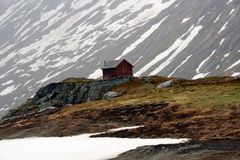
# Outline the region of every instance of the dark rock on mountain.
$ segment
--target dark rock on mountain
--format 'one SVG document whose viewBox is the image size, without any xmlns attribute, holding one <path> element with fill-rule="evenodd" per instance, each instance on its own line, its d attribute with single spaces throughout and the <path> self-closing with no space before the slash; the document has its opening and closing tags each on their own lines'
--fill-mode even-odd
<svg viewBox="0 0 240 160">
<path fill-rule="evenodd" d="M 123 77 L 121 78 L 117 78 L 109 80 L 100 80 L 83 82 L 79 83 L 79 81 L 74 82 L 72 81 L 66 80 L 62 82 L 50 84 L 38 90 L 33 98 L 28 100 L 27 102 L 20 106 L 15 109 L 11 110 L 3 119 L 7 119 L 16 117 L 18 118 L 22 116 L 26 116 L 28 115 L 35 114 L 42 111 L 51 110 L 71 104 L 77 104 L 89 101 L 95 100 L 99 100 L 103 98 L 104 94 L 112 88 L 128 82 L 132 81 L 133 77 Z"/>
</svg>

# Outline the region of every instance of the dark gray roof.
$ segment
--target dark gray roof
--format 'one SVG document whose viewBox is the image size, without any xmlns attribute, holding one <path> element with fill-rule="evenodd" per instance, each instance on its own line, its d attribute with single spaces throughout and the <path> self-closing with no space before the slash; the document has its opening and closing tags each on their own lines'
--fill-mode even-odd
<svg viewBox="0 0 240 160">
<path fill-rule="evenodd" d="M 102 69 L 106 69 L 115 68 L 124 60 L 113 60 L 111 61 L 107 61 L 103 63 Z"/>
</svg>

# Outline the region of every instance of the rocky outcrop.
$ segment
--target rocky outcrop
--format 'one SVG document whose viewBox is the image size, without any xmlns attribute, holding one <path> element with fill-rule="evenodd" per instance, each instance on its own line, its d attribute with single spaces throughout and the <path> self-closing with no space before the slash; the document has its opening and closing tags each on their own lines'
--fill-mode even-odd
<svg viewBox="0 0 240 160">
<path fill-rule="evenodd" d="M 48 110 L 52 110 L 58 108 L 71 104 L 77 104 L 89 101 L 102 99 L 105 93 L 109 91 L 112 88 L 131 81 L 134 78 L 130 77 L 123 77 L 107 80 L 101 80 L 91 81 L 91 80 L 83 82 L 75 81 L 77 82 L 71 81 L 65 81 L 57 83 L 53 83 L 46 86 L 42 88 L 37 91 L 35 96 L 19 107 L 10 111 L 3 119 L 8 119 L 12 117 L 16 117 L 23 116 L 40 112 Z"/>
</svg>

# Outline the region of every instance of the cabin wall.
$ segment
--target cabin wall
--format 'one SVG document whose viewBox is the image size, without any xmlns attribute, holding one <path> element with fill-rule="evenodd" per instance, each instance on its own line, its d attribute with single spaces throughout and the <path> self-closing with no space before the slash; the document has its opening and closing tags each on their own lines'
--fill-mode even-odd
<svg viewBox="0 0 240 160">
<path fill-rule="evenodd" d="M 128 76 L 132 76 L 133 74 L 132 66 L 131 66 L 127 63 L 125 62 L 121 62 L 123 63 L 120 63 L 116 69 L 116 73 L 117 77 Z"/>
<path fill-rule="evenodd" d="M 117 69 L 104 69 L 103 72 L 103 79 L 108 79 L 113 77 L 117 77 L 116 70 Z"/>
</svg>

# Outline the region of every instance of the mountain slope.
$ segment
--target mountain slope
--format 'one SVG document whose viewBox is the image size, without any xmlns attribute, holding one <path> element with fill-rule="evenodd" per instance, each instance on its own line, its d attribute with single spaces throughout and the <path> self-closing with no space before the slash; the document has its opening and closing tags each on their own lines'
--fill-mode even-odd
<svg viewBox="0 0 240 160">
<path fill-rule="evenodd" d="M 0 0 L 1 9 L 0 14 L 0 84 L 0 114 L 4 114 L 8 109 L 19 105 L 34 94 L 40 87 L 52 82 L 61 80 L 68 77 L 77 76 L 86 76 L 92 78 L 97 78 L 102 74 L 100 69 L 102 60 L 126 58 L 135 65 L 135 75 L 138 76 L 159 74 L 159 75 L 189 78 L 197 78 L 216 75 L 240 75 L 240 68 L 240 29 L 239 25 L 240 19 L 240 4 L 238 0 L 206 0 L 202 1 L 192 0 L 122 0 L 88 0 L 83 1 L 77 0 L 68 1 L 64 0 L 24 0 L 18 1 L 12 0 L 7 3 Z"/>
</svg>

